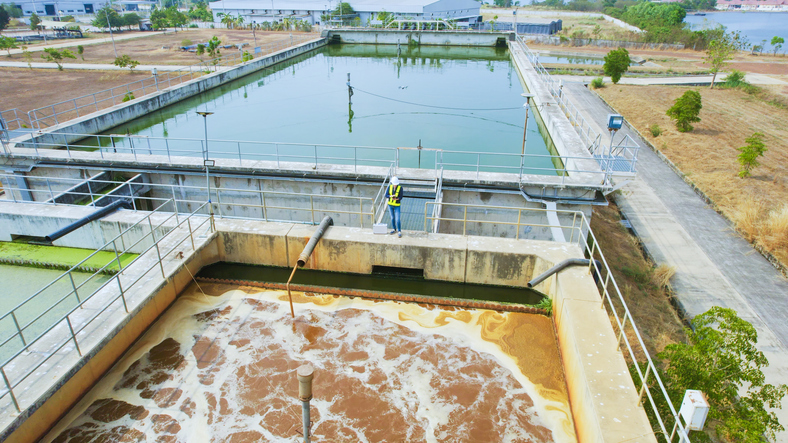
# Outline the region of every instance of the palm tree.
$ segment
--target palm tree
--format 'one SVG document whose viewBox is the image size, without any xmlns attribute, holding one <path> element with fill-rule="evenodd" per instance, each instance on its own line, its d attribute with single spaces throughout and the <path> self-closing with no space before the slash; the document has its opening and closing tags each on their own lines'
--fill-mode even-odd
<svg viewBox="0 0 788 443">
<path fill-rule="evenodd" d="M 234 20 L 234 25 L 239 25 L 237 26 L 242 27 L 244 22 L 244 18 L 239 14 Z"/>
</svg>

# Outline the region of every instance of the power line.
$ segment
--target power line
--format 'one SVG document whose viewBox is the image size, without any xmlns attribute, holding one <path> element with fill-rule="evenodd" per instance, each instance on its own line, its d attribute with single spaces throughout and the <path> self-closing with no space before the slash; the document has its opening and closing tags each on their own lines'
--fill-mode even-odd
<svg viewBox="0 0 788 443">
<path fill-rule="evenodd" d="M 363 93 L 387 100 L 417 106 L 425 107 L 430 108 L 451 110 L 466 111 L 492 111 L 515 110 L 521 110 L 523 107 L 495 108 L 467 108 L 449 107 L 430 105 L 411 102 L 396 99 L 376 94 L 353 87 L 353 89 Z"/>
</svg>

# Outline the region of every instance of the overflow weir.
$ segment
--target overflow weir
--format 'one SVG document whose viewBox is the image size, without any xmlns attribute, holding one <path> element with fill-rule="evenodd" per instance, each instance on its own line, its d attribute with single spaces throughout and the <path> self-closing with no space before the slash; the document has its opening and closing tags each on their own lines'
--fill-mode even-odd
<svg viewBox="0 0 788 443">
<path fill-rule="evenodd" d="M 52 232 L 94 211 L 95 207 L 61 203 L 66 196 L 95 202 L 93 185 L 104 182 L 112 193 L 127 188 L 133 208 L 105 216 L 53 242 L 58 245 L 140 253 L 140 257 L 88 297 L 78 298 L 79 306 L 32 338 L 23 321 L 4 343 L 19 342 L 21 350 L 2 366 L 5 387 L 0 394 L 5 441 L 34 441 L 50 430 L 49 438 L 56 439 L 69 427 L 66 418 L 92 409 L 79 398 L 99 400 L 91 389 L 126 377 L 112 365 L 154 358 L 156 343 L 180 347 L 182 343 L 157 340 L 168 335 L 166 321 L 188 311 L 186 318 L 214 318 L 231 322 L 241 305 L 279 312 L 283 294 L 277 285 L 264 293 L 249 286 L 229 289 L 225 282 L 208 282 L 198 272 L 210 264 L 227 263 L 290 268 L 320 219 L 329 215 L 335 222 L 318 243 L 304 269 L 367 275 L 377 268 L 418 270 L 425 280 L 523 288 L 528 281 L 566 259 L 593 258 L 587 266 L 564 269 L 535 287 L 551 299 L 550 327 L 539 334 L 553 333 L 563 375 L 564 406 L 550 405 L 541 417 L 556 424 L 549 433 L 555 441 L 655 441 L 642 402 L 651 399 L 653 388 L 636 391 L 619 344 L 633 353 L 624 329 L 634 327 L 620 295 L 588 225 L 592 205 L 605 204 L 602 195 L 617 188 L 635 173 L 636 147 L 622 144 L 605 151 L 595 133 L 570 113 L 571 104 L 517 36 L 504 34 L 535 116 L 549 137 L 558 174 L 541 175 L 524 167 L 525 152 L 502 166 L 483 162 L 482 155 L 460 167 L 437 161 L 428 169 L 409 166 L 400 160 L 414 148 L 382 148 L 374 164 L 357 161 L 365 149 L 356 146 L 339 161 L 317 151 L 310 160 L 286 158 L 278 152 L 271 158 L 257 159 L 238 144 L 238 157 L 207 160 L 208 150 L 199 139 L 176 148 L 141 138 L 129 149 L 81 150 L 78 141 L 163 106 L 327 43 L 330 35 L 283 52 L 213 73 L 112 108 L 39 130 L 5 144 L 3 184 L 6 199 L 0 203 L 0 241 Z M 372 291 L 357 290 L 343 294 L 357 299 L 321 294 L 324 288 L 301 286 L 294 295 L 295 317 L 318 321 L 329 311 L 335 317 L 355 303 L 361 311 L 374 309 L 361 299 L 376 298 Z M 394 174 L 412 191 L 410 208 L 403 207 L 406 234 L 402 239 L 372 234 L 373 224 L 387 222 L 383 196 L 385 186 Z M 533 402 L 539 403 L 538 374 L 523 369 L 529 357 L 510 349 L 502 354 L 491 349 L 507 348 L 499 343 L 484 350 L 512 374 Z M 475 300 L 453 304 L 440 318 L 415 320 L 415 324 L 442 322 L 450 316 L 538 315 L 507 312 L 530 309 Z M 397 323 L 421 306 L 434 313 L 436 300 L 413 294 L 398 294 L 377 315 Z M 426 44 L 427 34 L 464 41 L 475 33 L 410 33 Z M 176 440 L 180 429 L 159 414 L 148 426 L 169 428 Z M 331 428 L 338 424 L 316 418 L 324 434 L 351 438 Z M 321 371 L 315 374 L 315 406 L 320 408 Z M 177 391 L 149 391 L 159 406 L 170 401 L 160 396 Z M 438 440 L 445 438 L 439 420 L 429 427 Z M 625 321 L 613 327 L 605 307 Z M 342 40 L 356 34 L 351 30 L 338 30 Z M 511 403 L 513 408 L 527 408 L 524 402 Z M 181 413 L 196 408 L 182 403 Z M 144 182 L 144 194 L 132 186 Z M 258 294 L 254 303 L 243 292 Z M 11 321 L 12 311 L 0 321 Z M 320 410 L 322 419 L 331 409 Z"/>
</svg>

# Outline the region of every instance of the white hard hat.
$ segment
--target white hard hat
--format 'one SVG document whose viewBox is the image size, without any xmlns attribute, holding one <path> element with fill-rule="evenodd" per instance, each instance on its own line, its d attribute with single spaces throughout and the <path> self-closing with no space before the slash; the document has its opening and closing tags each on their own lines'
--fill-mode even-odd
<svg viewBox="0 0 788 443">
<path fill-rule="evenodd" d="M 399 185 L 399 181 L 398 177 L 394 176 L 391 179 L 391 184 L 394 185 Z"/>
</svg>

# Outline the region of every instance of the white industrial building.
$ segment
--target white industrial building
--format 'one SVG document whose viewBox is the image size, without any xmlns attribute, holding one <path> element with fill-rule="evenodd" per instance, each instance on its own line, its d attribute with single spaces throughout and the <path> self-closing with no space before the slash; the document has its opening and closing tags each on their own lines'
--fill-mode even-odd
<svg viewBox="0 0 788 443">
<path fill-rule="evenodd" d="M 93 14 L 110 2 L 109 0 L 97 0 L 93 1 L 89 0 L 66 0 L 62 1 L 58 0 L 26 0 L 22 1 L 11 1 L 10 3 L 22 11 L 23 16 L 30 16 L 35 12 L 38 16 L 45 17 L 77 16 L 89 14 Z M 134 0 L 116 0 L 111 3 L 122 12 L 128 11 L 149 10 L 152 5 L 156 5 L 158 1 Z"/>
<path fill-rule="evenodd" d="M 474 24 L 481 21 L 480 12 L 480 3 L 474 0 L 398 0 L 394 2 L 387 0 L 352 0 L 347 1 L 355 11 L 354 18 L 343 14 L 346 21 L 358 17 L 360 24 L 377 23 L 377 14 L 384 11 L 394 14 L 395 19 L 401 19 L 419 21 L 454 20 L 463 24 Z M 321 24 L 321 16 L 329 13 L 337 7 L 338 0 L 221 0 L 209 2 L 216 21 L 220 21 L 216 14 L 221 13 L 243 17 L 245 23 L 281 22 L 285 18 L 308 21 L 312 25 Z"/>
</svg>

